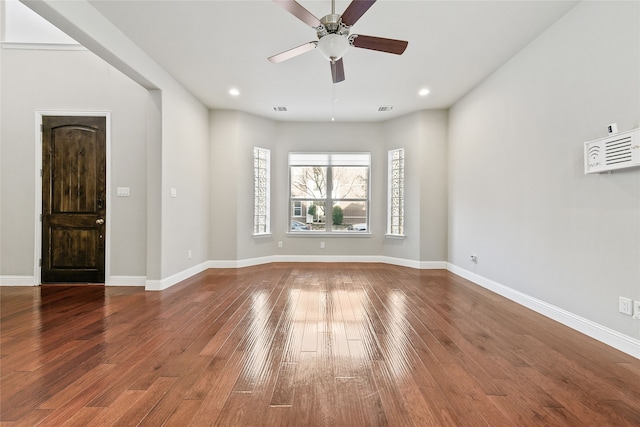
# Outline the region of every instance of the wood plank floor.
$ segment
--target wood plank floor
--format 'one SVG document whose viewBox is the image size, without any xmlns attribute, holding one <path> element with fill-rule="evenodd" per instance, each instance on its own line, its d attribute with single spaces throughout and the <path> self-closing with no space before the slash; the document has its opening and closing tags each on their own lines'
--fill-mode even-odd
<svg viewBox="0 0 640 427">
<path fill-rule="evenodd" d="M 640 426 L 640 361 L 558 324 L 442 270 L 418 270 L 382 264 L 281 264 L 245 268 L 208 270 L 163 292 L 147 292 L 135 287 L 47 286 L 36 288 L 1 288 L 1 348 L 0 419 L 2 426 L 163 426 Z"/>
</svg>

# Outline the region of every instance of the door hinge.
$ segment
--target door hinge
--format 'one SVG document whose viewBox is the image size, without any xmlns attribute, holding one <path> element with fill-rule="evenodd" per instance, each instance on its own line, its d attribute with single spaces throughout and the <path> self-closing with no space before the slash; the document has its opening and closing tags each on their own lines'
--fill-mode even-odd
<svg viewBox="0 0 640 427">
<path fill-rule="evenodd" d="M 38 263 L 39 267 L 42 267 L 42 259 L 40 258 Z"/>
<path fill-rule="evenodd" d="M 40 177 L 43 177 L 43 170 L 41 167 L 40 172 Z"/>
<path fill-rule="evenodd" d="M 41 223 L 43 219 L 43 215 L 41 214 L 40 214 L 40 221 Z"/>
<path fill-rule="evenodd" d="M 44 130 L 44 127 L 42 123 L 40 126 L 41 132 L 45 131 Z"/>
</svg>

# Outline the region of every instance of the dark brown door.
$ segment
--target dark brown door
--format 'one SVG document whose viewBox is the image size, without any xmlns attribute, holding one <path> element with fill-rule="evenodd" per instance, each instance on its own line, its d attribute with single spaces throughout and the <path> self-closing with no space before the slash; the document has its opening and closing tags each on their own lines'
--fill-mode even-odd
<svg viewBox="0 0 640 427">
<path fill-rule="evenodd" d="M 105 277 L 106 152 L 106 119 L 102 117 L 43 116 L 43 146 L 42 197 L 43 205 L 42 228 L 42 262 L 41 283 L 104 283 Z"/>
</svg>

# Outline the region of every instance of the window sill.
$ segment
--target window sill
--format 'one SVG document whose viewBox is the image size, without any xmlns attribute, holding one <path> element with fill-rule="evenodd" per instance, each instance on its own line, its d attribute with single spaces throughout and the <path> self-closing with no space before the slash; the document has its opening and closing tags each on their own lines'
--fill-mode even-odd
<svg viewBox="0 0 640 427">
<path fill-rule="evenodd" d="M 402 234 L 403 235 L 395 234 L 385 234 L 385 237 L 391 239 L 401 239 L 401 240 L 406 238 L 406 235 Z"/>
<path fill-rule="evenodd" d="M 290 237 L 371 237 L 373 234 L 366 232 L 355 232 L 357 231 L 349 232 L 335 232 L 313 231 L 309 231 L 293 232 L 292 231 L 285 233 Z"/>
<path fill-rule="evenodd" d="M 256 238 L 260 238 L 271 237 L 272 235 L 272 233 L 262 233 L 258 234 L 253 234 L 253 237 Z"/>
</svg>

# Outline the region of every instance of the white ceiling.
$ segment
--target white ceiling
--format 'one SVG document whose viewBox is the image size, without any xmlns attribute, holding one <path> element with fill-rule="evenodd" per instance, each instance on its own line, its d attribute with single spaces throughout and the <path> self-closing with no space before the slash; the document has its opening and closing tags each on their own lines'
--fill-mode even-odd
<svg viewBox="0 0 640 427">
<path fill-rule="evenodd" d="M 378 0 L 352 28 L 351 33 L 409 40 L 408 48 L 402 56 L 352 48 L 344 56 L 346 81 L 332 85 L 329 62 L 316 50 L 278 64 L 269 63 L 267 57 L 316 39 L 315 31 L 271 1 L 185 1 L 149 0 L 143 1 L 89 0 L 94 7 L 210 108 L 240 110 L 277 120 L 296 121 L 329 121 L 333 115 L 336 121 L 368 121 L 385 120 L 419 110 L 449 107 L 572 8 L 577 1 L 420 1 Z M 299 0 L 302 5 L 319 18 L 331 12 L 331 1 Z M 349 1 L 336 1 L 336 13 L 343 13 Z M 241 92 L 237 98 L 227 94 L 232 86 Z M 429 88 L 430 94 L 424 97 L 417 95 L 420 88 Z M 274 106 L 287 106 L 288 112 L 274 112 Z M 390 112 L 378 112 L 379 106 L 394 106 Z"/>
</svg>

